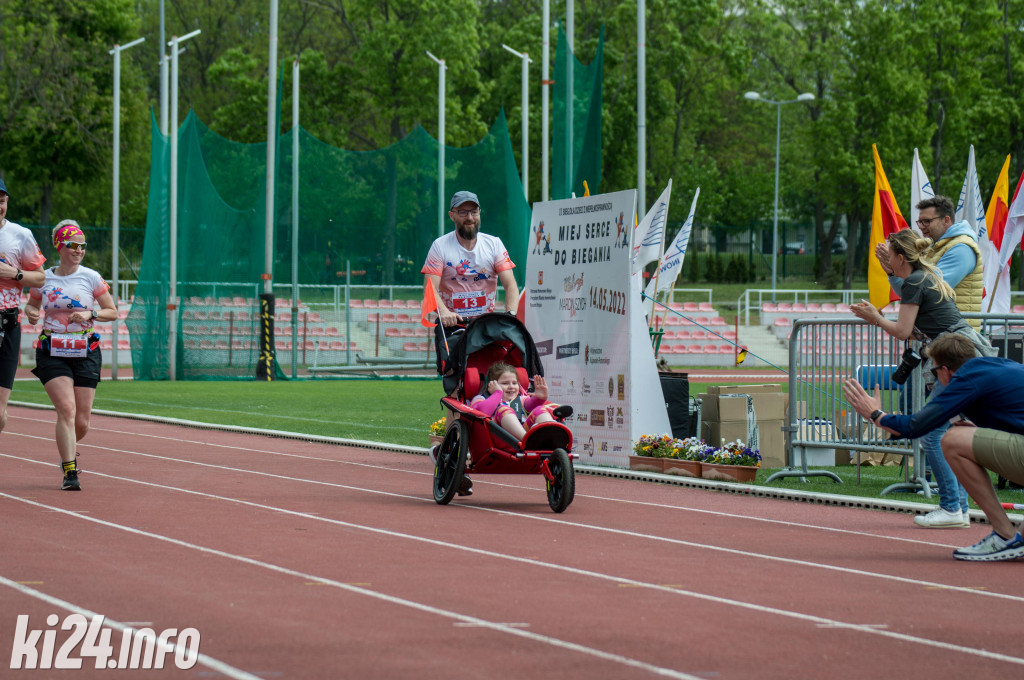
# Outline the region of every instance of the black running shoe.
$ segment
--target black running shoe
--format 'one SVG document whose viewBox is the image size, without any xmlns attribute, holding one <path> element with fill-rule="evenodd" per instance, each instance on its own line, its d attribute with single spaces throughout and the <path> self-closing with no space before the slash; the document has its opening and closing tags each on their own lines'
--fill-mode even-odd
<svg viewBox="0 0 1024 680">
<path fill-rule="evenodd" d="M 571 405 L 561 405 L 552 410 L 552 414 L 556 420 L 563 421 L 573 415 L 574 411 Z"/>
<path fill-rule="evenodd" d="M 77 470 L 71 470 L 66 472 L 64 476 L 61 488 L 63 490 L 81 490 L 81 486 L 78 478 L 78 474 Z"/>
<path fill-rule="evenodd" d="M 460 483 L 457 493 L 458 496 L 469 496 L 473 494 L 472 487 L 473 483 L 468 475 L 464 475 Z"/>
</svg>

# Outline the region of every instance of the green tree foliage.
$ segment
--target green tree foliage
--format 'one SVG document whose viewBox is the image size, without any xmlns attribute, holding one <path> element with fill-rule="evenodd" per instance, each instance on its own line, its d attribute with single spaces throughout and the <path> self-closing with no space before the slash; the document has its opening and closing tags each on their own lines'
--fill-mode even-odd
<svg viewBox="0 0 1024 680">
<path fill-rule="evenodd" d="M 910 162 L 917 147 L 934 188 L 956 196 L 963 180 L 969 144 L 975 144 L 982 190 L 987 198 L 1006 153 L 1013 153 L 1015 176 L 1024 168 L 1024 123 L 1019 94 L 1023 51 L 1024 0 L 977 3 L 937 0 L 647 0 L 647 49 L 646 208 L 671 178 L 675 188 L 669 221 L 683 222 L 694 189 L 701 187 L 696 220 L 711 231 L 772 222 L 777 108 L 742 98 L 749 89 L 783 102 L 810 91 L 814 101 L 783 106 L 780 145 L 780 211 L 782 219 L 810 224 L 818 281 L 836 277 L 831 244 L 842 235 L 849 245 L 841 265 L 844 284 L 865 268 L 874 176 L 870 145 L 877 144 L 900 207 L 908 213 Z M 447 145 L 477 144 L 502 109 L 507 113 L 515 156 L 520 159 L 520 61 L 502 48 L 502 43 L 530 55 L 530 201 L 540 200 L 541 5 L 539 1 L 405 0 L 280 0 L 278 46 L 282 67 L 282 128 L 291 128 L 291 60 L 301 60 L 301 120 L 308 133 L 332 146 L 357 151 L 387 148 L 419 127 L 437 135 L 437 68 L 425 52 L 447 61 Z M 11 218 L 46 223 L 68 214 L 102 223 L 109 219 L 111 45 L 145 35 L 147 43 L 126 53 L 122 78 L 122 220 L 141 225 L 145 217 L 149 122 L 147 103 L 158 115 L 159 0 L 3 0 L 0 14 L 0 174 L 17 188 Z M 167 39 L 199 28 L 204 32 L 184 45 L 179 82 L 182 115 L 191 108 L 219 136 L 246 143 L 265 139 L 269 9 L 263 0 L 167 0 Z M 602 192 L 637 186 L 636 1 L 598 0 L 576 5 L 574 52 L 585 64 L 593 58 L 602 25 L 605 29 Z M 403 171 L 396 160 L 389 195 L 374 199 L 392 204 Z M 381 253 L 392 260 L 388 234 L 400 228 L 390 211 Z M 753 259 L 769 257 L 768 239 L 755 238 Z M 564 24 L 564 5 L 553 5 L 551 19 Z M 715 259 L 708 274 L 733 276 Z M 709 245 L 694 240 L 691 263 Z"/>
<path fill-rule="evenodd" d="M 4 149 L 0 170 L 18 191 L 11 210 L 12 218 L 22 216 L 48 224 L 55 208 L 86 222 L 100 213 L 96 199 L 83 192 L 73 200 L 55 205 L 55 197 L 68 185 L 88 186 L 99 196 L 104 183 L 99 171 L 110 168 L 112 127 L 112 58 L 107 54 L 113 45 L 135 37 L 137 22 L 130 0 L 7 0 L 0 7 L 0 148 Z M 138 118 L 143 100 L 139 95 L 137 72 L 129 66 L 121 73 L 126 95 L 122 97 L 122 106 Z"/>
</svg>

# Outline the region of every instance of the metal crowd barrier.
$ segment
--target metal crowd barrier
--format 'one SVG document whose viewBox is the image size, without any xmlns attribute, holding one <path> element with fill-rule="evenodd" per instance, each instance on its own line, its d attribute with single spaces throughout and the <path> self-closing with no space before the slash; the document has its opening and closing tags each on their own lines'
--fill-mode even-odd
<svg viewBox="0 0 1024 680">
<path fill-rule="evenodd" d="M 913 466 L 904 465 L 904 481 L 886 487 L 883 494 L 898 490 L 921 491 L 929 498 L 934 488 L 926 479 L 924 453 L 918 440 L 888 439 L 889 435 L 859 416 L 844 399 L 842 381 L 854 376 L 870 394 L 879 385 L 883 411 L 913 413 L 925 404 L 922 370 L 924 362 L 912 371 L 908 380 L 901 387 L 891 380 L 892 373 L 900 363 L 906 343 L 891 337 L 879 328 L 856 318 L 842 320 L 798 319 L 794 323 L 789 346 L 789 418 L 785 427 L 787 468 L 768 477 L 768 482 L 781 477 L 826 476 L 841 484 L 842 479 L 831 471 L 809 469 L 835 465 L 834 459 L 826 463 L 823 457 L 831 450 L 841 449 L 856 452 L 859 464 L 862 454 L 875 452 L 913 457 Z M 965 318 L 982 320 L 981 332 L 1000 350 L 1000 355 L 1024 363 L 1024 314 L 965 314 Z M 920 343 L 913 341 L 909 344 L 920 352 Z"/>
</svg>

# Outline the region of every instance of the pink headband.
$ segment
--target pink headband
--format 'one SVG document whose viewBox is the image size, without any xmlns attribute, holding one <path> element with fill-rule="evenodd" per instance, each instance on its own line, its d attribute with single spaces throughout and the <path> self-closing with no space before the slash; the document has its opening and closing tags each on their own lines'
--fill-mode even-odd
<svg viewBox="0 0 1024 680">
<path fill-rule="evenodd" d="M 66 225 L 57 231 L 54 237 L 54 244 L 59 252 L 63 247 L 63 241 L 69 240 L 76 235 L 84 235 L 80 228 L 74 225 Z"/>
</svg>

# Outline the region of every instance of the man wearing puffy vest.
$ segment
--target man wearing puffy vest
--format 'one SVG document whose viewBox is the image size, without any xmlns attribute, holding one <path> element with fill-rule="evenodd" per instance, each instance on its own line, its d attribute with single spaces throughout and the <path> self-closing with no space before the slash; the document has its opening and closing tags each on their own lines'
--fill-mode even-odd
<svg viewBox="0 0 1024 680">
<path fill-rule="evenodd" d="M 954 290 L 956 307 L 962 312 L 980 312 L 983 294 L 983 263 L 975 231 L 966 220 L 955 223 L 955 203 L 946 196 L 937 195 L 917 203 L 916 208 L 920 211 L 917 224 L 923 235 L 934 242 L 925 259 L 939 269 L 944 279 Z M 938 488 L 939 508 L 924 515 L 915 517 L 915 524 L 925 528 L 955 528 L 969 526 L 967 493 L 953 473 L 942 452 L 940 444 L 942 436 L 948 428 L 947 424 L 925 435 L 922 440 L 927 462 Z M 893 290 L 899 294 L 903 279 L 893 276 L 888 267 L 888 246 L 884 241 L 876 250 Z M 976 330 L 980 327 L 979 319 L 967 319 Z M 943 388 L 937 384 L 930 395 L 933 399 Z"/>
</svg>

